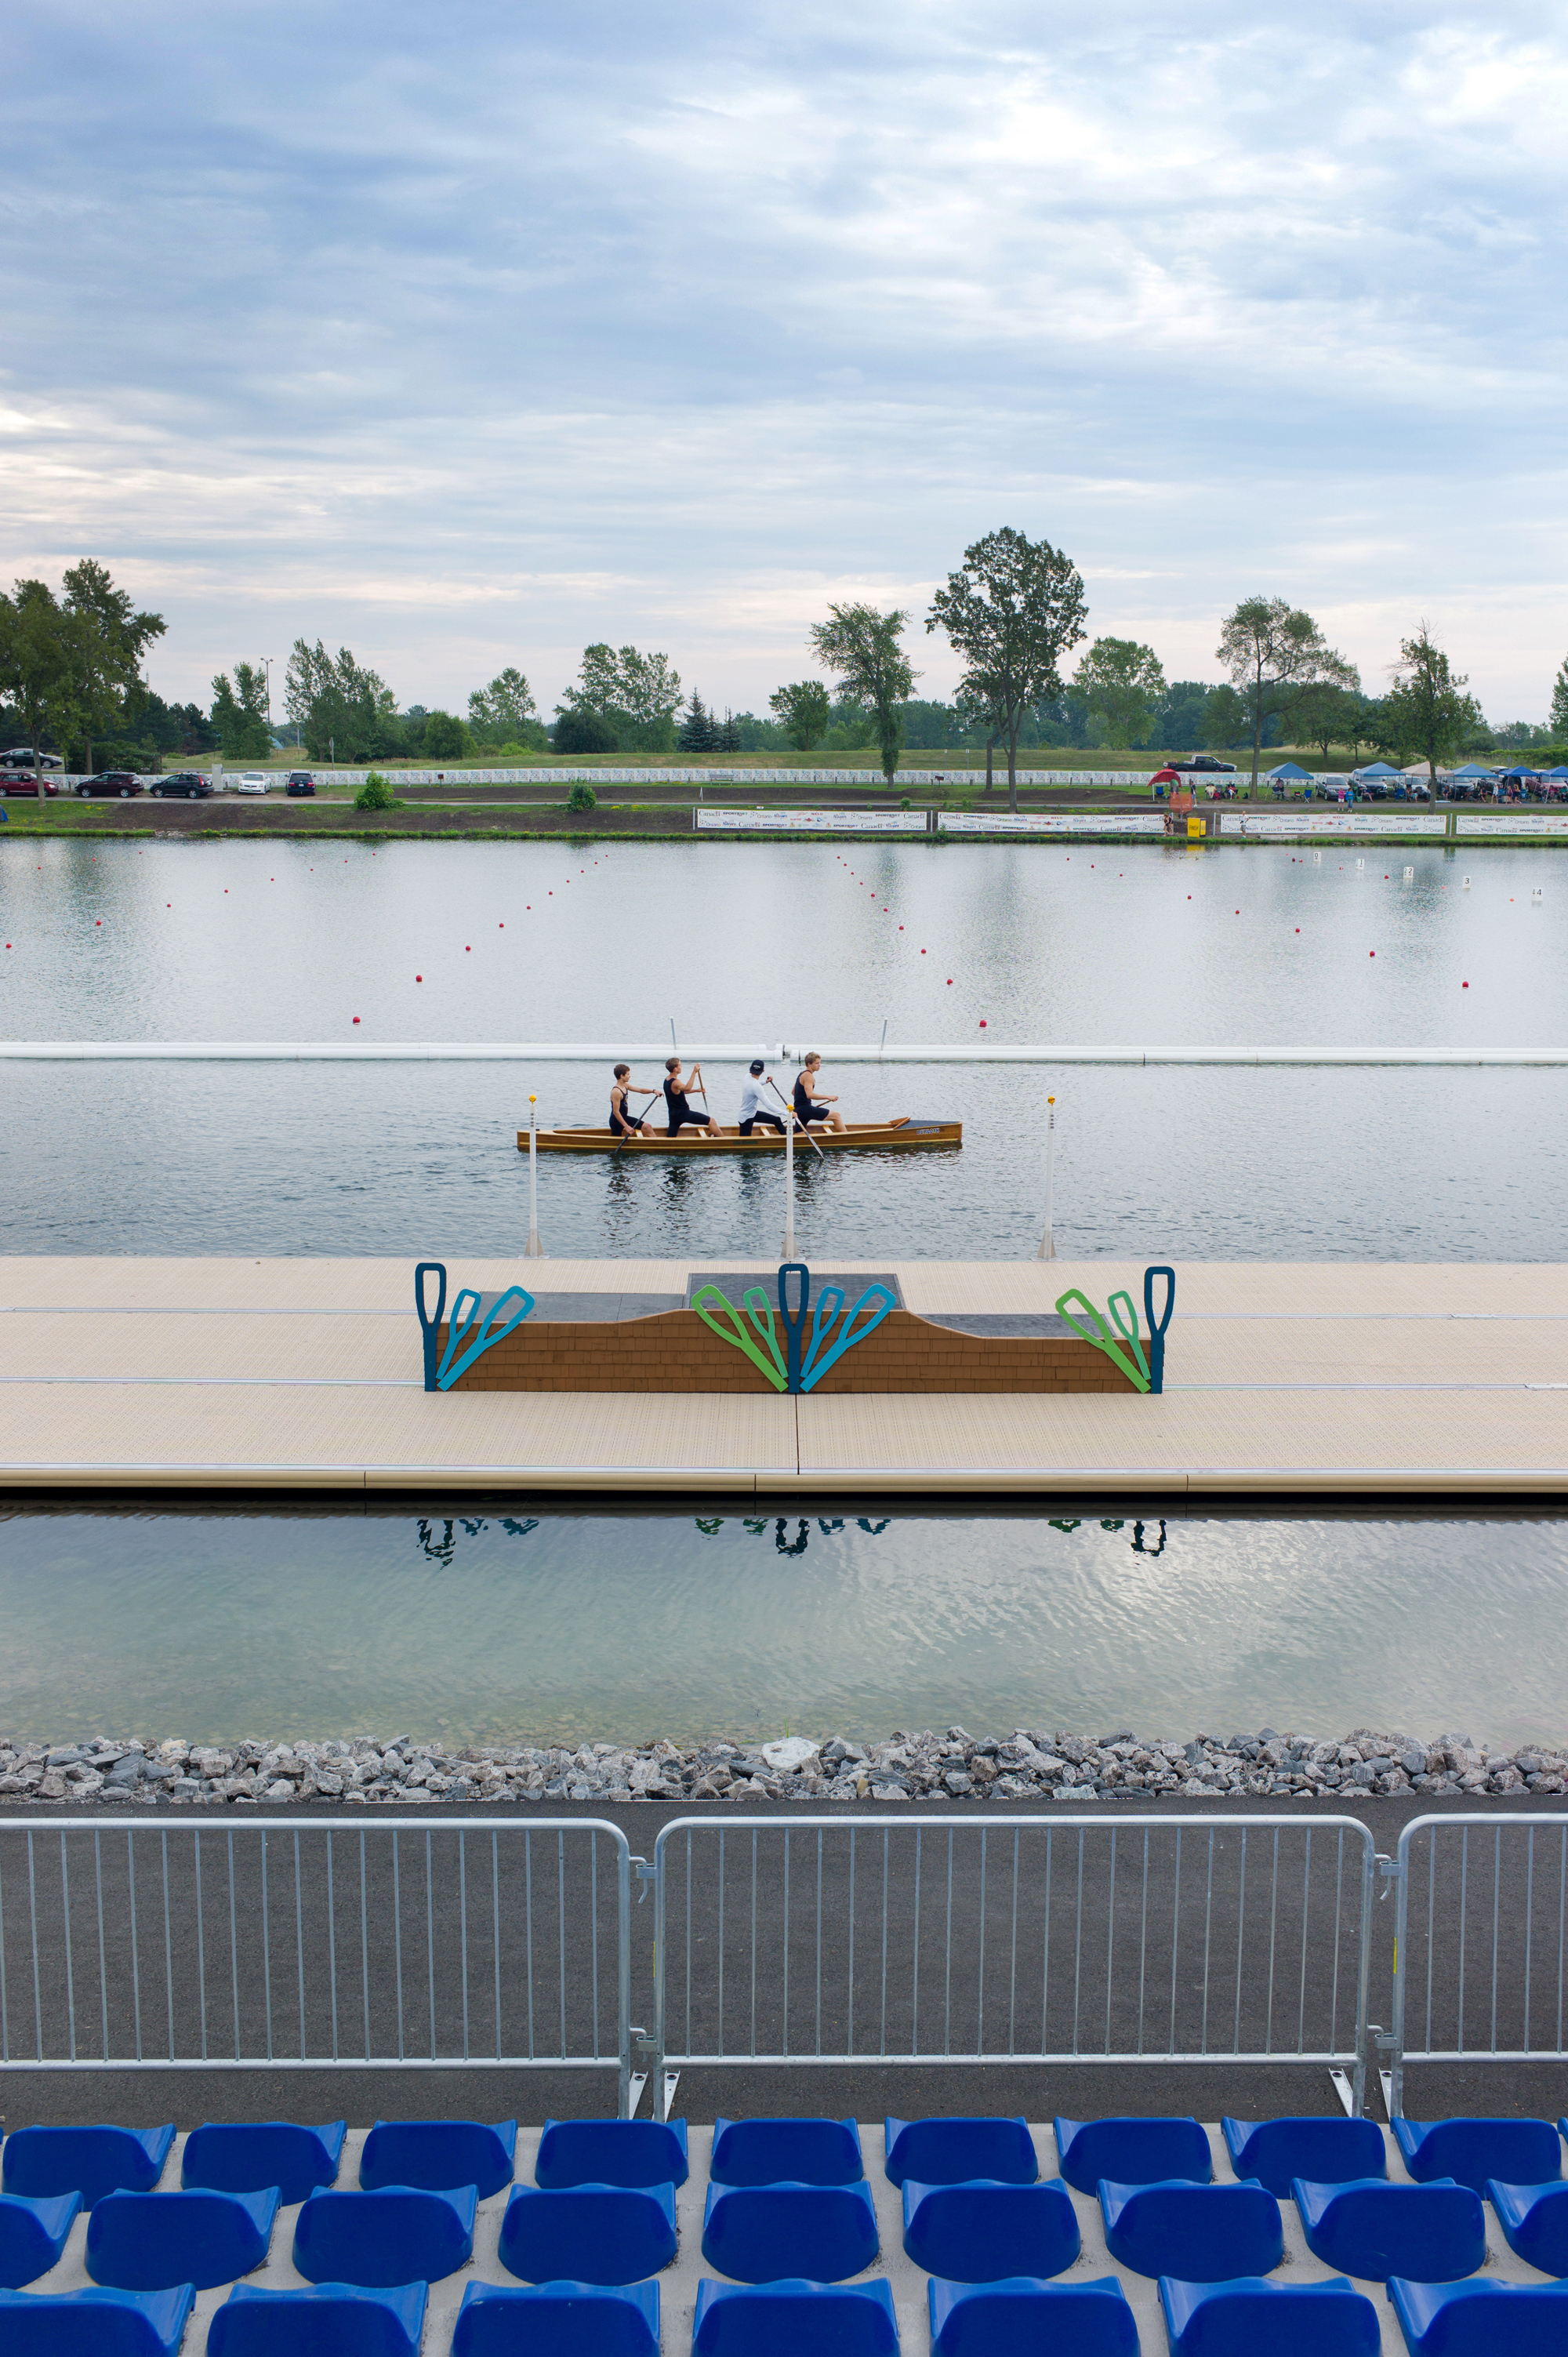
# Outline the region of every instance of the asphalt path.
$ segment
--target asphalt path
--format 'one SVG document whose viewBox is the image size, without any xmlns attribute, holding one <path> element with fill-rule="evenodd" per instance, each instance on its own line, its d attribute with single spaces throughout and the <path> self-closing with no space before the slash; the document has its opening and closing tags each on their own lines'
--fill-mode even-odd
<svg viewBox="0 0 1568 2357">
<path fill-rule="evenodd" d="M 1324 1812 L 1251 1802 L 1155 1807 L 1149 1838 L 1123 1808 L 1101 1803 L 1085 1833 L 1038 1808 L 1015 1830 L 996 1806 L 950 1804 L 921 1833 L 869 1804 L 799 1812 L 765 1803 L 745 1813 L 718 1806 L 559 1804 L 559 1819 L 615 1823 L 643 1857 L 673 1818 L 696 1816 L 699 1830 L 671 1846 L 666 1945 L 671 2050 L 725 2054 L 724 2061 L 682 2064 L 675 2109 L 696 2120 L 746 2114 L 1124 2113 L 1331 2113 L 1338 2103 L 1325 2065 L 1291 2061 L 1291 2048 L 1348 2044 L 1359 1909 L 1359 1838 L 1328 1827 Z M 139 1807 L 95 1841 L 73 1808 L 34 1805 L 0 1813 L 0 1953 L 10 2051 L 30 2054 L 40 2018 L 50 2053 L 75 2039 L 88 2069 L 47 2072 L 16 2061 L 0 2071 L 0 2126 L 39 2121 L 415 2116 L 581 2116 L 615 2110 L 614 1845 L 540 1833 L 537 1807 L 429 1807 L 393 1847 L 381 1811 L 356 1812 L 326 1874 L 325 1804 L 292 1809 L 269 1841 L 265 1891 L 250 1812 Z M 1444 1835 L 1434 1873 L 1419 1846 L 1411 1878 L 1408 2042 L 1452 2043 L 1461 2001 L 1470 2048 L 1523 2042 L 1559 2044 L 1568 1873 L 1568 1807 L 1545 1829 Z M 204 2006 L 209 2054 L 265 2055 L 269 2007 L 274 2053 L 322 2052 L 337 2027 L 340 2055 L 370 2034 L 372 2053 L 462 2050 L 464 1988 L 471 2055 L 494 2043 L 499 2003 L 504 2052 L 536 2054 L 529 2067 L 96 2068 L 107 2021 L 112 2053 L 132 2053 L 139 1994 L 145 2054 L 166 2049 L 171 2011 L 177 2051 L 198 2054 Z M 1412 2115 L 1568 2112 L 1568 2061 L 1408 2063 L 1405 2107 Z M 632 2020 L 651 2027 L 653 1907 L 632 1879 Z M 1369 2012 L 1388 2023 L 1394 1904 L 1373 1901 Z M 1418 1797 L 1348 1808 L 1385 1855 L 1423 1806 Z M 1160 2050 L 1270 2048 L 1269 2061 L 1104 2061 L 1096 2053 Z M 596 2018 L 607 2068 L 562 2071 L 548 2058 L 589 2044 Z M 1534 1806 L 1519 1798 L 1468 1803 L 1451 1813 L 1506 1822 Z M 479 1815 L 507 1821 L 501 1841 L 471 1833 L 459 1854 L 456 1825 Z M 1085 2059 L 1040 2064 L 1008 2055 L 1042 2040 Z M 134 1823 L 134 1943 L 124 1820 Z M 790 2060 L 752 2062 L 752 2039 Z M 203 1882 L 199 1913 L 193 1875 L 199 1826 Z M 882 2046 L 924 2058 L 886 2062 Z"/>
</svg>

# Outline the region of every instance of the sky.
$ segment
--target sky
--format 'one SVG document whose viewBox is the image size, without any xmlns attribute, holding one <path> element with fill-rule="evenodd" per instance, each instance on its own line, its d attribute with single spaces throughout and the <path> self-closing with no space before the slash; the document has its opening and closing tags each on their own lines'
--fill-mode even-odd
<svg viewBox="0 0 1568 2357">
<path fill-rule="evenodd" d="M 967 544 L 1004 522 L 1068 551 L 1086 578 L 1090 630 L 1148 640 L 1172 677 L 1213 678 L 1223 612 L 1259 591 L 1306 606 L 1377 694 L 1403 637 L 1426 619 L 1494 722 L 1543 718 L 1568 642 L 1568 357 L 1561 266 L 1568 199 L 1568 18 L 1549 5 L 1219 6 L 921 0 L 632 5 L 615 0 L 236 6 L 231 0 L 13 0 L 7 14 L 7 168 L 0 188 L 0 576 L 58 575 L 89 553 L 169 622 L 148 674 L 166 697 L 209 702 L 214 672 L 270 656 L 275 687 L 295 638 L 349 646 L 408 703 L 455 708 L 506 663 L 523 669 L 547 717 L 591 640 L 662 650 L 707 701 L 759 711 L 779 682 L 811 675 L 805 633 L 833 599 L 908 608 L 923 694 L 950 694 L 959 665 L 924 612 Z"/>
</svg>

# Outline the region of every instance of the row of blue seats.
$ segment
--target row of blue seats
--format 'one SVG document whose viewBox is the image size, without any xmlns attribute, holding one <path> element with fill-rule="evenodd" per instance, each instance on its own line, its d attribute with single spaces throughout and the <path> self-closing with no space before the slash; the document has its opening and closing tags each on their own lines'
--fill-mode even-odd
<svg viewBox="0 0 1568 2357">
<path fill-rule="evenodd" d="M 151 2190 L 159 2181 L 176 2135 L 172 2126 L 145 2131 L 100 2126 L 21 2128 L 4 2143 L 0 2184 L 5 2192 L 38 2196 L 77 2191 L 89 2210 L 110 2190 Z M 274 2122 L 203 2125 L 188 2137 L 182 2158 L 182 2186 L 240 2193 L 275 2186 L 285 2207 L 337 2181 L 345 2137 L 344 2122 L 314 2127 Z M 1563 2176 L 1562 2141 L 1568 2121 L 1460 2118 L 1430 2123 L 1399 2119 L 1394 2131 L 1410 2176 L 1421 2182 L 1452 2179 L 1481 2193 L 1489 2180 L 1540 2185 Z M 1387 2174 L 1382 2134 L 1372 2122 L 1335 2115 L 1254 2122 L 1227 2117 L 1220 2125 L 1236 2175 L 1285 2197 L 1296 2178 L 1326 2184 Z M 369 2133 L 359 2169 L 361 2186 L 475 2184 L 482 2199 L 511 2183 L 515 2171 L 516 2122 L 379 2121 Z M 1054 2124 L 1063 2178 L 1077 2190 L 1091 2195 L 1101 2179 L 1136 2185 L 1180 2177 L 1207 2184 L 1213 2175 L 1208 2134 L 1193 2117 L 1112 2118 L 1084 2122 L 1058 2117 Z M 758 2186 L 785 2181 L 830 2186 L 860 2182 L 865 2172 L 858 2126 L 852 2119 L 764 2118 L 716 2122 L 709 2179 L 717 2185 Z M 906 2121 L 889 2116 L 885 2125 L 885 2169 L 892 2183 L 1034 2182 L 1039 2174 L 1034 2142 L 1022 2117 L 954 2117 Z M 684 2184 L 690 2172 L 685 2122 L 547 2121 L 534 2170 L 542 2189 L 602 2182 L 629 2188 Z"/>
<path fill-rule="evenodd" d="M 1377 2307 L 1344 2277 L 1285 2287 L 1259 2278 L 1210 2287 L 1165 2276 L 1158 2287 L 1171 2357 L 1378 2357 L 1381 2344 Z M 1141 2357 L 1135 2319 L 1118 2281 L 1109 2276 L 1067 2287 L 1018 2279 L 981 2287 L 934 2280 L 929 2287 L 931 2357 Z M 899 2338 L 889 2286 L 835 2287 L 796 2278 L 756 2287 L 701 2282 L 695 2307 L 692 2357 L 897 2357 Z M 424 2282 L 372 2290 L 331 2284 L 296 2291 L 239 2285 L 212 2318 L 207 2342 L 210 2357 L 420 2357 L 427 2295 Z M 659 2290 L 652 2283 L 618 2291 L 564 2280 L 527 2291 L 472 2283 L 466 2290 L 451 2341 L 451 2357 L 660 2357 Z M 1568 2349 L 1568 2286 L 1515 2287 L 1490 2281 L 1446 2287 L 1394 2279 L 1387 2290 L 1412 2357 L 1562 2357 Z M 104 2288 L 48 2297 L 0 2291 L 0 2349 L 9 2357 L 176 2357 L 194 2301 L 189 2286 L 145 2296 Z"/>
</svg>

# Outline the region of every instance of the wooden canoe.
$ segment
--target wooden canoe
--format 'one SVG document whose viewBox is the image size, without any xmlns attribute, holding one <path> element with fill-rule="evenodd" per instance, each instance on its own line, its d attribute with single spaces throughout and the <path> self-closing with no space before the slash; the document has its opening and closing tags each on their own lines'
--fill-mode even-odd
<svg viewBox="0 0 1568 2357">
<path fill-rule="evenodd" d="M 618 1138 L 606 1126 L 540 1127 L 536 1143 L 540 1153 L 604 1154 L 620 1151 L 623 1155 L 673 1154 L 699 1157 L 759 1153 L 783 1155 L 786 1140 L 781 1132 L 758 1128 L 745 1137 L 734 1126 L 723 1128 L 717 1136 L 690 1128 L 672 1137 L 657 1125 L 651 1135 Z M 825 1151 L 847 1147 L 905 1150 L 962 1145 L 962 1124 L 905 1116 L 876 1123 L 850 1123 L 843 1132 L 814 1125 L 809 1138 Z M 796 1134 L 796 1157 L 814 1158 L 806 1135 Z M 519 1151 L 528 1152 L 530 1132 L 522 1128 L 516 1134 Z"/>
</svg>

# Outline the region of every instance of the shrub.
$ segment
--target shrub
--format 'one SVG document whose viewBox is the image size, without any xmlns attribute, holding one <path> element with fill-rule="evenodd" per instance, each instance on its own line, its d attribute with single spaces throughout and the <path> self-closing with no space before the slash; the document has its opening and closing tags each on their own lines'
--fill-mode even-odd
<svg viewBox="0 0 1568 2357">
<path fill-rule="evenodd" d="M 586 709 L 574 708 L 562 713 L 553 729 L 553 748 L 557 754 L 573 755 L 616 752 L 619 745 L 616 729 L 600 715 Z"/>
<path fill-rule="evenodd" d="M 403 806 L 393 794 L 388 780 L 379 772 L 372 770 L 368 775 L 355 800 L 355 807 L 360 810 L 385 811 Z"/>
<path fill-rule="evenodd" d="M 572 784 L 567 799 L 567 808 L 573 811 L 584 812 L 596 807 L 596 797 L 592 789 L 585 780 L 579 780 Z"/>
</svg>

